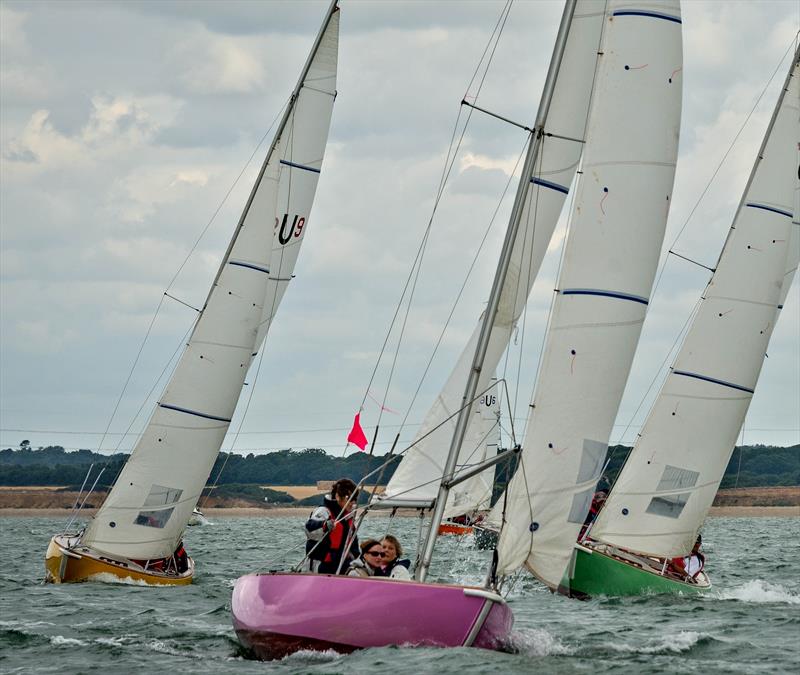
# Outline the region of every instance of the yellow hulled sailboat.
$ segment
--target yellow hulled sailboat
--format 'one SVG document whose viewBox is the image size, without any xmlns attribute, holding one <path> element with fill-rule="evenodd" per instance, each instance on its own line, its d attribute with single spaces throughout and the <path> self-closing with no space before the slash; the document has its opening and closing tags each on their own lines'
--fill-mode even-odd
<svg viewBox="0 0 800 675">
<path fill-rule="evenodd" d="M 336 92 L 338 51 L 339 9 L 333 0 L 278 127 L 276 134 L 183 354 L 150 419 L 102 507 L 83 531 L 58 533 L 51 540 L 46 553 L 47 580 L 57 583 L 96 580 L 172 585 L 191 584 L 195 564 L 182 548 L 183 534 L 225 438 L 249 368 L 266 335 L 294 271 L 320 174 Z"/>
</svg>

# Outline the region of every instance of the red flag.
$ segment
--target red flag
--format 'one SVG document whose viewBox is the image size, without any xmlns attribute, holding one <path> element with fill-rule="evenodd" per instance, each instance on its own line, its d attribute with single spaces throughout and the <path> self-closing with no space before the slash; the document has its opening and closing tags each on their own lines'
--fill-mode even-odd
<svg viewBox="0 0 800 675">
<path fill-rule="evenodd" d="M 365 450 L 368 444 L 368 440 L 365 435 L 360 423 L 360 412 L 355 415 L 352 429 L 347 438 L 347 442 L 356 445 L 361 451 Z"/>
</svg>

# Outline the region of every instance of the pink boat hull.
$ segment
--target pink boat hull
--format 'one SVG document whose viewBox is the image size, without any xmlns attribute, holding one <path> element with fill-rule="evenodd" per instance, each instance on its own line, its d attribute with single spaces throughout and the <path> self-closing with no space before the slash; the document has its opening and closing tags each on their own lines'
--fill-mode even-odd
<svg viewBox="0 0 800 675">
<path fill-rule="evenodd" d="M 261 659 L 275 659 L 303 649 L 320 650 L 331 649 L 346 653 L 362 648 L 397 645 L 449 647 L 466 646 L 503 650 L 513 624 L 513 615 L 503 600 L 493 593 L 478 588 L 382 579 L 310 574 L 270 573 L 241 576 L 235 584 L 232 600 L 233 625 L 241 642 Z"/>
</svg>

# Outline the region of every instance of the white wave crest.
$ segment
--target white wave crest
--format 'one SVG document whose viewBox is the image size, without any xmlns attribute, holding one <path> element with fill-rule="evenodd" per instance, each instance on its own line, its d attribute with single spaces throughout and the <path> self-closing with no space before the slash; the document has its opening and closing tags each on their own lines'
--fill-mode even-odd
<svg viewBox="0 0 800 675">
<path fill-rule="evenodd" d="M 652 654 L 682 653 L 690 650 L 703 638 L 703 634 L 693 631 L 682 631 L 673 635 L 666 635 L 654 640 L 650 640 L 643 646 L 610 643 L 609 647 L 615 651 L 623 653 Z"/>
<path fill-rule="evenodd" d="M 70 638 L 59 635 L 55 635 L 50 638 L 50 643 L 55 646 L 86 646 L 88 643 L 79 639 L 74 638 Z"/>
<path fill-rule="evenodd" d="M 510 638 L 510 646 L 515 650 L 526 655 L 540 657 L 544 656 L 572 654 L 574 650 L 564 644 L 554 635 L 543 629 L 523 629 L 513 631 Z"/>
<path fill-rule="evenodd" d="M 775 603 L 800 604 L 800 595 L 792 593 L 782 586 L 778 584 L 774 584 L 758 579 L 754 579 L 738 587 L 733 588 L 729 590 L 719 592 L 718 599 L 727 600 L 738 600 L 743 602 L 760 603 Z"/>
<path fill-rule="evenodd" d="M 339 658 L 343 655 L 332 649 L 322 651 L 308 650 L 300 650 L 282 658 L 281 661 L 286 662 L 290 662 L 296 660 L 301 660 L 307 662 L 330 662 Z"/>
</svg>

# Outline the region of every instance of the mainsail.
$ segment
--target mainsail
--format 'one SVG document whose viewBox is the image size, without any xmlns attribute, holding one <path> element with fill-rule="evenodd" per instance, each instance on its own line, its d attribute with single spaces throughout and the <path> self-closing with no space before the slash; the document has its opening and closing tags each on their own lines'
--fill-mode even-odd
<svg viewBox="0 0 800 675">
<path fill-rule="evenodd" d="M 640 2 L 613 0 L 605 4 L 605 18 L 582 161 L 558 285 L 526 431 L 520 465 L 508 488 L 505 520 L 498 545 L 498 575 L 509 574 L 524 564 L 553 589 L 561 583 L 577 536 L 586 515 L 606 455 L 607 445 L 641 330 L 663 239 L 674 177 L 680 127 L 682 48 L 680 7 L 678 1 Z"/>
<path fill-rule="evenodd" d="M 800 246 L 798 215 L 800 196 L 800 66 L 796 52 L 785 84 L 714 273 L 705 291 L 695 318 L 636 443 L 591 533 L 593 538 L 628 550 L 661 557 L 688 555 L 719 486 L 747 412 L 761 370 L 769 340 L 798 265 Z"/>
<path fill-rule="evenodd" d="M 550 106 L 546 136 L 542 140 L 540 152 L 530 174 L 521 177 L 517 198 L 524 195 L 521 219 L 498 309 L 493 321 L 489 343 L 476 391 L 481 394 L 488 388 L 523 310 L 553 233 L 580 159 L 588 109 L 603 18 L 602 8 L 593 0 L 579 0 L 576 4 Z M 464 392 L 481 330 L 480 322 L 465 347 L 447 381 L 426 415 L 413 443 L 390 480 L 383 497 L 394 503 L 432 501 L 436 497 L 456 424 L 457 412 L 464 404 Z M 468 440 L 475 437 L 475 432 L 469 429 L 459 456 L 456 473 L 475 463 L 473 457 L 475 445 Z"/>
<path fill-rule="evenodd" d="M 143 433 L 106 500 L 82 537 L 82 543 L 105 552 L 136 559 L 153 559 L 168 556 L 175 550 L 218 454 L 234 412 L 251 360 L 263 341 L 290 279 L 305 234 L 324 154 L 336 91 L 339 14 L 333 3 L 249 199 L 206 302 L 184 352 Z"/>
</svg>

